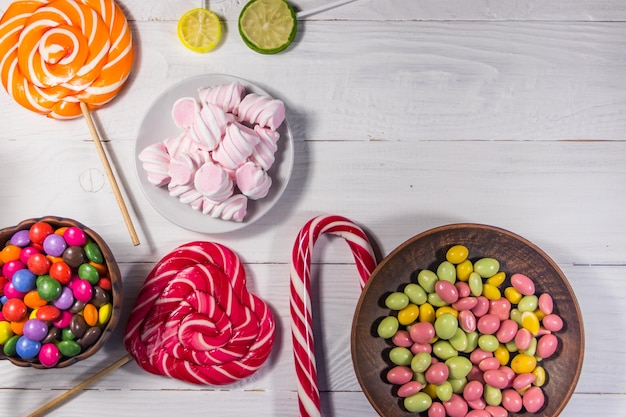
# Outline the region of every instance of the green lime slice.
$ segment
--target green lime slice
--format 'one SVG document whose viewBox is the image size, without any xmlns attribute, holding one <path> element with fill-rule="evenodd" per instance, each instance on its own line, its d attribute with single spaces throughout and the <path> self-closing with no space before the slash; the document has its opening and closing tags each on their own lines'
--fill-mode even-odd
<svg viewBox="0 0 626 417">
<path fill-rule="evenodd" d="M 245 5 L 240 14 L 238 23 L 240 35 L 248 47 L 259 53 L 266 54 L 275 54 L 285 49 L 291 44 L 295 37 L 297 30 L 297 23 L 295 11 L 285 0 L 252 0 Z"/>
</svg>

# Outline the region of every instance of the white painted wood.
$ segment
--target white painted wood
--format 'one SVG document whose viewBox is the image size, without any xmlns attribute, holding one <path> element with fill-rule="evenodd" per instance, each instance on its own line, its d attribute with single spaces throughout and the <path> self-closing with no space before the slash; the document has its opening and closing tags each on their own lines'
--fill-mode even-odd
<svg viewBox="0 0 626 417">
<path fill-rule="evenodd" d="M 463 1 L 362 0 L 302 20 L 296 42 L 287 52 L 274 56 L 258 55 L 247 48 L 238 35 L 235 21 L 244 1 L 212 0 L 208 5 L 220 15 L 226 29 L 223 42 L 210 54 L 198 55 L 185 50 L 175 37 L 176 19 L 201 1 L 121 1 L 130 20 L 137 47 L 137 65 L 121 95 L 94 114 L 143 244 L 133 248 L 84 121 L 58 122 L 24 111 L 0 90 L 0 201 L 2 226 L 49 214 L 75 218 L 103 234 L 121 265 L 126 293 L 123 320 L 107 347 L 91 359 L 62 370 L 38 371 L 0 362 L 0 415 L 25 415 L 123 355 L 123 326 L 141 285 L 154 263 L 179 244 L 198 239 L 216 240 L 237 252 L 245 263 L 250 289 L 269 302 L 278 321 L 277 343 L 268 363 L 251 378 L 228 387 L 199 387 L 145 373 L 131 362 L 49 415 L 53 416 L 84 416 L 86 411 L 106 409 L 109 414 L 142 416 L 163 415 L 229 415 L 294 416 L 297 412 L 288 302 L 289 258 L 297 231 L 310 218 L 321 213 L 345 215 L 366 228 L 381 257 L 413 235 L 439 225 L 458 222 L 488 223 L 508 229 L 536 243 L 562 267 L 577 295 L 584 318 L 586 337 L 584 371 L 564 417 L 621 416 L 626 405 L 626 345 L 624 304 L 626 263 L 626 196 L 626 3 L 616 0 L 537 1 L 533 0 Z M 290 185 L 276 207 L 256 224 L 227 235 L 205 235 L 184 230 L 163 219 L 142 195 L 134 168 L 134 141 L 144 112 L 163 90 L 184 78 L 206 73 L 225 73 L 251 80 L 285 101 L 295 141 L 296 160 Z M 376 416 L 359 389 L 349 355 L 349 327 L 358 297 L 357 275 L 347 245 L 338 238 L 322 237 L 314 253 L 316 340 L 324 416 Z M 319 6 L 327 0 L 301 0 L 292 2 L 300 10 Z M 11 2 L 1 0 L 0 12 Z"/>
</svg>

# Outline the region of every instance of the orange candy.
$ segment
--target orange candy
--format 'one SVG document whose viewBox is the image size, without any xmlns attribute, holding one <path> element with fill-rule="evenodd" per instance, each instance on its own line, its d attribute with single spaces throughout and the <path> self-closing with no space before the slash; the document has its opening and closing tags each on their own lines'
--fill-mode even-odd
<svg viewBox="0 0 626 417">
<path fill-rule="evenodd" d="M 2 263 L 6 263 L 12 261 L 18 260 L 20 258 L 21 248 L 17 246 L 13 245 L 6 245 L 0 252 L 0 261 L 2 261 Z"/>
<path fill-rule="evenodd" d="M 75 118 L 81 115 L 80 102 L 87 103 L 90 109 L 100 107 L 114 98 L 123 86 L 131 71 L 134 59 L 131 31 L 123 12 L 113 0 L 83 0 L 75 2 L 58 0 L 54 1 L 16 1 L 10 4 L 0 21 L 0 55 L 4 57 L 0 65 L 1 81 L 6 91 L 22 106 L 32 111 L 59 119 Z"/>
<path fill-rule="evenodd" d="M 83 311 L 83 317 L 86 323 L 90 326 L 94 326 L 98 323 L 98 319 L 99 315 L 97 308 L 92 304 L 86 304 Z"/>
<path fill-rule="evenodd" d="M 43 306 L 47 304 L 47 301 L 41 298 L 38 293 L 37 290 L 33 290 L 29 292 L 24 296 L 24 302 L 26 306 L 32 309 L 35 309 Z"/>
</svg>

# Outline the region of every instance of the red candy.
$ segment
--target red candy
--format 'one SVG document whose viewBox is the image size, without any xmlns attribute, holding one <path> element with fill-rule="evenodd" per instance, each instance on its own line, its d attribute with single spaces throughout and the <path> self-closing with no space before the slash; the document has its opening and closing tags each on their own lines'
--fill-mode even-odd
<svg viewBox="0 0 626 417">
<path fill-rule="evenodd" d="M 41 221 L 33 224 L 29 230 L 29 238 L 32 243 L 42 245 L 45 238 L 50 234 L 55 233 L 53 227 L 48 223 Z"/>
<path fill-rule="evenodd" d="M 70 280 L 72 276 L 72 270 L 70 266 L 66 263 L 62 261 L 56 262 L 51 265 L 49 271 L 50 276 L 58 281 L 62 284 L 67 284 Z"/>
<path fill-rule="evenodd" d="M 23 320 L 26 316 L 27 312 L 27 307 L 21 299 L 17 298 L 11 298 L 3 305 L 2 309 L 2 313 L 5 319 L 9 321 L 16 322 Z"/>
<path fill-rule="evenodd" d="M 34 253 L 28 260 L 27 264 L 29 269 L 33 274 L 38 275 L 43 275 L 47 274 L 50 268 L 51 264 L 50 260 L 42 253 Z"/>
</svg>

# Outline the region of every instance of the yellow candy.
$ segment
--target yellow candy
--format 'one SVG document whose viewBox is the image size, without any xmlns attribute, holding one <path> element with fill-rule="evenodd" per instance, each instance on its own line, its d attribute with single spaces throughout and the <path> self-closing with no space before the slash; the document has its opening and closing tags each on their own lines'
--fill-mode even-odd
<svg viewBox="0 0 626 417">
<path fill-rule="evenodd" d="M 546 374 L 545 369 L 541 366 L 536 366 L 534 370 L 532 372 L 535 376 L 535 380 L 533 383 L 533 385 L 540 387 L 544 385 L 546 380 Z"/>
<path fill-rule="evenodd" d="M 14 334 L 11 328 L 10 322 L 6 321 L 0 321 L 0 345 L 4 345 Z"/>
<path fill-rule="evenodd" d="M 422 389 L 422 391 L 429 395 L 432 399 L 436 399 L 437 398 L 437 394 L 436 391 L 437 385 L 429 383 Z"/>
<path fill-rule="evenodd" d="M 538 309 L 534 311 L 534 313 L 540 321 L 545 317 L 545 313 L 543 312 L 539 309 Z"/>
<path fill-rule="evenodd" d="M 112 313 L 112 307 L 111 303 L 104 303 L 100 308 L 98 312 L 98 324 L 102 326 L 106 325 L 109 321 L 111 317 Z"/>
<path fill-rule="evenodd" d="M 444 306 L 438 308 L 435 313 L 435 317 L 437 318 L 443 314 L 445 313 L 449 313 L 453 315 L 458 318 L 458 311 L 452 307 L 448 306 Z"/>
<path fill-rule="evenodd" d="M 507 300 L 513 304 L 518 304 L 522 297 L 522 295 L 518 290 L 513 287 L 508 287 L 504 290 L 504 294 Z"/>
<path fill-rule="evenodd" d="M 36 314 L 38 310 L 39 309 L 35 309 L 31 311 L 28 317 L 29 319 L 33 319 L 36 318 Z"/>
<path fill-rule="evenodd" d="M 522 353 L 518 353 L 520 354 L 515 355 L 511 361 L 511 365 L 510 366 L 513 371 L 517 374 L 530 373 L 536 368 L 537 362 L 535 357 Z"/>
<path fill-rule="evenodd" d="M 484 283 L 483 286 L 483 294 L 487 299 L 492 300 L 497 300 L 501 298 L 501 293 L 500 291 L 497 287 L 493 285 L 488 283 Z"/>
<path fill-rule="evenodd" d="M 468 281 L 470 275 L 473 271 L 473 265 L 471 261 L 467 259 L 457 265 L 456 267 L 456 271 L 457 279 L 461 281 Z"/>
<path fill-rule="evenodd" d="M 505 345 L 501 344 L 500 344 L 496 350 L 494 351 L 494 355 L 499 361 L 502 366 L 504 366 L 508 364 L 510 358 L 510 354 L 509 351 Z"/>
<path fill-rule="evenodd" d="M 537 335 L 540 329 L 540 323 L 538 318 L 534 312 L 522 312 L 521 319 L 522 327 L 530 331 L 532 335 Z"/>
<path fill-rule="evenodd" d="M 491 277 L 486 280 L 486 283 L 498 287 L 503 284 L 504 281 L 506 277 L 506 275 L 504 272 L 500 271 Z"/>
<path fill-rule="evenodd" d="M 462 245 L 455 245 L 448 250 L 446 254 L 446 260 L 453 264 L 459 264 L 467 259 L 469 252 L 468 248 Z"/>
<path fill-rule="evenodd" d="M 423 303 L 419 308 L 419 321 L 422 322 L 429 322 L 433 323 L 435 320 L 435 313 L 434 309 L 432 305 L 428 303 Z"/>
<path fill-rule="evenodd" d="M 417 320 L 420 313 L 420 307 L 411 303 L 402 309 L 398 313 L 398 322 L 402 325 L 408 325 L 412 323 Z"/>
</svg>

